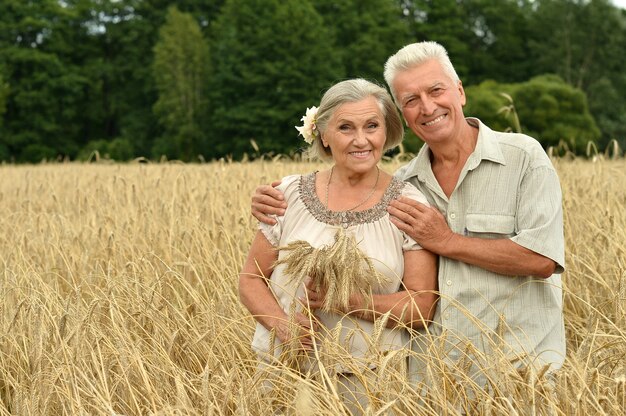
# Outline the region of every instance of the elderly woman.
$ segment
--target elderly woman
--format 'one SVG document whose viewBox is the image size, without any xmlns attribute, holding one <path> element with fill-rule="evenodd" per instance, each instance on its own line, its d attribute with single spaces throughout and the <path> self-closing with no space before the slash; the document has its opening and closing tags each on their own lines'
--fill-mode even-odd
<svg viewBox="0 0 626 416">
<path fill-rule="evenodd" d="M 363 79 L 354 79 L 341 82 L 331 87 L 324 95 L 318 109 L 312 107 L 303 118 L 304 125 L 297 128 L 310 145 L 309 152 L 321 159 L 331 161 L 332 165 L 326 170 L 283 178 L 279 188 L 289 206 L 283 216 L 275 217 L 274 225 L 260 224 L 239 279 L 240 299 L 258 322 L 252 345 L 263 362 L 269 363 L 297 338 L 299 348 L 310 351 L 324 344 L 320 341 L 331 332 L 341 324 L 339 340 L 355 361 L 371 367 L 364 358 L 373 345 L 368 338 L 375 330 L 375 322 L 384 315 L 387 320 L 374 345 L 382 352 L 407 347 L 408 337 L 406 327 L 421 328 L 433 317 L 436 298 L 436 256 L 422 248 L 390 222 L 386 207 L 394 199 L 405 196 L 427 204 L 426 199 L 414 186 L 403 182 L 382 171 L 378 165 L 385 151 L 399 145 L 403 136 L 402 123 L 392 100 L 384 88 Z M 288 268 L 284 261 L 289 243 L 304 241 L 314 248 L 332 245 L 339 230 L 352 237 L 370 265 L 384 278 L 364 291 L 351 293 L 347 304 L 340 310 L 323 310 L 326 286 L 315 286 L 289 276 Z M 366 408 L 367 400 L 353 366 L 346 368 L 331 369 L 340 373 L 338 389 L 350 410 L 356 413 Z M 304 312 L 303 305 L 316 311 L 314 318 Z"/>
</svg>

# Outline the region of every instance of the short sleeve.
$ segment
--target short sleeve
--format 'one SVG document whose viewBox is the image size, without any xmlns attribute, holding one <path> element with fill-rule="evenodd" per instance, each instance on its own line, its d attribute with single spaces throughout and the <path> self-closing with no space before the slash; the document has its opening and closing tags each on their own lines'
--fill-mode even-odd
<svg viewBox="0 0 626 416">
<path fill-rule="evenodd" d="M 429 205 L 426 198 L 423 193 L 418 190 L 415 186 L 405 181 L 405 185 L 402 191 L 402 196 L 409 198 L 426 205 Z M 423 248 L 413 239 L 409 235 L 402 231 L 403 237 L 403 251 L 419 250 Z"/>
<path fill-rule="evenodd" d="M 529 169 L 525 174 L 520 187 L 520 194 L 517 212 L 516 235 L 511 240 L 528 249 L 551 259 L 557 263 L 556 273 L 562 273 L 564 269 L 564 245 L 562 199 L 562 195 L 558 177 L 555 170 L 550 166 L 541 165 L 537 167 Z"/>
<path fill-rule="evenodd" d="M 276 219 L 276 224 L 271 225 L 259 222 L 258 228 L 268 240 L 273 247 L 277 247 L 279 245 L 282 233 L 285 215 L 280 216 L 272 215 L 273 218 Z M 290 175 L 283 178 L 282 177 L 281 184 L 275 188 L 283 193 L 288 206 L 287 210 L 289 209 L 289 205 L 297 198 L 299 197 L 299 191 L 300 175 Z"/>
</svg>

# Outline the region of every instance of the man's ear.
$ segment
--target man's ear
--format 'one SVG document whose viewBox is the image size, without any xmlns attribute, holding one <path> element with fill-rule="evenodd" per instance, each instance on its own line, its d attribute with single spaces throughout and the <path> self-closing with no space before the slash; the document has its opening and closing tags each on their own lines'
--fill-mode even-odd
<svg viewBox="0 0 626 416">
<path fill-rule="evenodd" d="M 461 99 L 462 106 L 464 107 L 466 104 L 466 97 L 463 86 L 462 87 L 462 82 L 460 79 L 458 82 L 457 88 L 458 88 Z"/>
</svg>

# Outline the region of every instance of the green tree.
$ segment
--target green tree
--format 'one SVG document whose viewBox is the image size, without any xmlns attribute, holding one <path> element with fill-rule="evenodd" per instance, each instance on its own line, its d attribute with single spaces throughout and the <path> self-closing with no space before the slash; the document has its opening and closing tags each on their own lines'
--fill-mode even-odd
<svg viewBox="0 0 626 416">
<path fill-rule="evenodd" d="M 567 84 L 559 77 L 552 75 L 542 75 L 520 84 L 500 84 L 491 80 L 465 89 L 468 98 L 464 113 L 468 116 L 475 116 L 496 130 L 516 130 L 516 116 L 523 132 L 538 139 L 544 147 L 557 145 L 563 139 L 573 151 L 583 152 L 589 141 L 596 143 L 601 133 L 588 109 L 586 97 L 583 91 Z M 507 97 L 512 97 L 512 103 Z"/>
<path fill-rule="evenodd" d="M 133 158 L 134 152 L 134 147 L 127 139 L 121 138 L 117 138 L 112 140 L 105 140 L 103 139 L 91 141 L 84 146 L 78 154 L 77 159 L 84 161 L 94 157 L 95 152 L 98 152 L 99 156 L 105 159 L 109 159 L 119 161 L 125 161 Z"/>
<path fill-rule="evenodd" d="M 3 122 L 2 116 L 6 110 L 6 101 L 9 91 L 9 85 L 3 81 L 2 73 L 0 73 L 0 126 L 2 126 L 2 120 Z"/>
<path fill-rule="evenodd" d="M 603 133 L 602 144 L 613 138 L 623 138 L 626 144 L 626 97 L 623 93 L 626 89 L 626 80 L 623 55 L 626 48 L 626 13 L 613 6 L 609 0 L 593 0 L 589 1 L 569 0 L 536 0 L 536 11 L 529 22 L 532 34 L 530 47 L 534 54 L 532 58 L 539 73 L 556 73 L 570 84 L 585 91 L 588 97 L 590 110 L 594 114 Z"/>
<path fill-rule="evenodd" d="M 472 47 L 477 43 L 475 34 L 470 25 L 468 9 L 464 1 L 452 0 L 402 0 L 403 11 L 411 28 L 411 34 L 415 41 L 435 41 L 443 45 L 447 50 L 461 79 L 468 82 L 470 63 L 473 59 L 473 52 Z"/>
<path fill-rule="evenodd" d="M 6 110 L 6 103 L 7 97 L 9 93 L 9 84 L 4 83 L 1 72 L 0 74 L 0 160 L 5 160 L 10 159 L 10 154 L 9 150 L 6 145 L 2 139 L 3 135 L 2 133 L 3 115 Z"/>
<path fill-rule="evenodd" d="M 209 71 L 209 48 L 203 37 L 200 27 L 191 14 L 181 12 L 175 7 L 171 7 L 168 11 L 165 24 L 161 27 L 159 39 L 154 48 L 154 57 L 153 70 L 159 97 L 154 106 L 154 110 L 160 122 L 165 128 L 165 134 L 156 145 L 157 157 L 160 150 L 171 149 L 166 153 L 171 157 L 176 157 L 188 161 L 205 150 L 202 139 L 201 119 L 206 116 L 207 100 L 206 96 Z"/>
<path fill-rule="evenodd" d="M 237 156 L 252 150 L 249 140 L 254 139 L 263 153 L 293 151 L 302 146 L 294 126 L 298 124 L 306 108 L 318 104 L 322 91 L 343 75 L 343 69 L 332 50 L 333 39 L 324 26 L 322 19 L 309 2 L 297 0 L 226 0 L 214 29 L 214 43 L 211 49 L 212 69 L 210 103 L 212 109 L 210 123 L 205 130 L 211 135 L 206 157 L 216 157 L 231 154 Z"/>
<path fill-rule="evenodd" d="M 527 80 L 535 75 L 533 63 L 529 58 L 531 53 L 527 40 L 531 35 L 528 22 L 532 15 L 532 0 L 464 0 L 468 28 L 471 33 L 467 38 L 471 51 L 471 55 L 467 65 L 469 66 L 466 81 L 480 81 L 488 79 L 504 82 L 521 82 Z"/>
<path fill-rule="evenodd" d="M 0 65 L 11 88 L 6 100 L 6 108 L 0 141 L 5 149 L 3 158 L 9 157 L 19 161 L 36 161 L 63 156 L 71 156 L 76 153 L 77 119 L 80 114 L 80 105 L 87 80 L 80 74 L 80 68 L 55 50 L 55 40 L 63 31 L 71 14 L 55 0 L 43 0 L 37 3 L 8 0 L 0 3 Z"/>
<path fill-rule="evenodd" d="M 133 144 L 135 154 L 148 156 L 154 138 L 160 134 L 160 129 L 152 111 L 152 107 L 157 98 L 157 94 L 152 72 L 152 63 L 153 57 L 150 51 L 156 40 L 158 27 L 163 23 L 165 9 L 155 14 L 151 6 L 152 1 L 120 0 L 113 2 L 94 0 L 67 0 L 68 7 L 73 8 L 80 17 L 73 29 L 74 59 L 80 63 L 85 75 L 90 81 L 86 91 L 87 99 L 83 104 L 82 133 L 85 141 L 98 140 L 112 141 L 120 137 Z"/>
<path fill-rule="evenodd" d="M 398 49 L 411 41 L 409 26 L 398 1 L 393 0 L 348 0 L 339 2 L 334 0 L 312 0 L 312 3 L 324 20 L 325 25 L 332 33 L 332 38 L 335 39 L 333 54 L 339 57 L 345 72 L 344 76 L 348 78 L 360 77 L 384 83 L 383 76 L 383 66 L 388 57 Z"/>
</svg>

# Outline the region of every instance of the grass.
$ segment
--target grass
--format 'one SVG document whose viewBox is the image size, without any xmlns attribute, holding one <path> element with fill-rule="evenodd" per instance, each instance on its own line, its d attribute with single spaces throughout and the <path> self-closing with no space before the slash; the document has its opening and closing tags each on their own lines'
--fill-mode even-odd
<svg viewBox="0 0 626 416">
<path fill-rule="evenodd" d="M 280 363 L 266 369 L 279 388 L 268 395 L 261 377 L 255 376 L 256 358 L 249 347 L 255 323 L 237 300 L 237 279 L 256 226 L 249 213 L 250 196 L 255 186 L 294 172 L 310 172 L 321 165 L 276 160 L 261 162 L 235 163 L 221 162 L 199 165 L 165 164 L 53 164 L 34 166 L 1 166 L 0 202 L 3 207 L 0 227 L 0 415 L 225 415 L 270 414 L 276 409 L 286 414 L 344 415 L 345 411 L 336 391 L 332 372 L 304 379 Z M 434 344 L 428 358 L 434 390 L 422 400 L 418 385 L 405 381 L 400 355 L 370 357 L 379 368 L 375 374 L 364 374 L 370 391 L 368 414 L 481 414 L 485 415 L 534 414 L 578 415 L 595 414 L 623 415 L 626 404 L 626 161 L 597 158 L 593 161 L 560 159 L 554 161 L 561 179 L 564 201 L 567 270 L 563 277 L 568 353 L 565 367 L 551 384 L 538 372 L 517 373 L 500 357 L 490 357 L 489 375 L 497 389 L 491 396 L 468 397 L 463 362 L 449 368 Z M 327 366 L 348 360 L 338 344 L 318 359 Z M 390 173 L 400 165 L 396 161 L 382 166 Z"/>
</svg>

